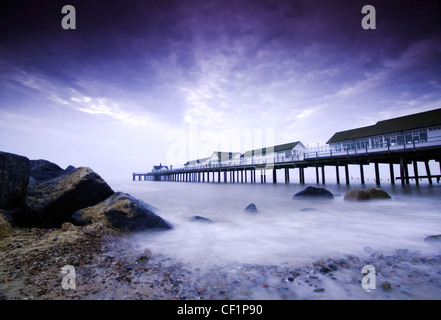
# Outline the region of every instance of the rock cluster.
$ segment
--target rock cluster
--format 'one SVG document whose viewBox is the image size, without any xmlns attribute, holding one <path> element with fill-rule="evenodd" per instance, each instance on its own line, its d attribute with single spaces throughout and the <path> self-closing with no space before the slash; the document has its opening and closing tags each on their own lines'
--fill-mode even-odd
<svg viewBox="0 0 441 320">
<path fill-rule="evenodd" d="M 345 194 L 344 200 L 360 200 L 383 199 L 389 199 L 391 198 L 389 194 L 383 190 L 378 188 L 367 188 L 365 189 L 352 189 Z M 307 188 L 297 193 L 293 197 L 293 199 L 302 199 L 314 197 L 315 198 L 329 199 L 333 199 L 334 195 L 329 191 L 323 188 L 308 186 Z"/>
<path fill-rule="evenodd" d="M 8 236 L 10 226 L 50 228 L 60 228 L 65 222 L 71 222 L 77 225 L 96 223 L 127 231 L 136 231 L 153 228 L 170 229 L 172 225 L 153 212 L 151 206 L 127 194 L 119 192 L 115 193 L 109 185 L 95 172 L 91 168 L 85 167 L 74 168 L 70 165 L 65 171 L 57 165 L 46 160 L 30 160 L 25 157 L 0 151 L 0 236 Z"/>
</svg>

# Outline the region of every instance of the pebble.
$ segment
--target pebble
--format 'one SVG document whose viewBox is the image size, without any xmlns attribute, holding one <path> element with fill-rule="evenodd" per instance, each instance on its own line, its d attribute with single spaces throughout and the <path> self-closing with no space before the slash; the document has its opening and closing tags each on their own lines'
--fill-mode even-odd
<svg viewBox="0 0 441 320">
<path fill-rule="evenodd" d="M 391 289 L 391 284 L 389 282 L 385 281 L 382 283 L 382 289 L 385 291 L 391 291 L 392 287 Z"/>
<path fill-rule="evenodd" d="M 317 288 L 312 291 L 318 293 L 320 292 L 324 292 L 326 290 L 323 288 Z"/>
</svg>

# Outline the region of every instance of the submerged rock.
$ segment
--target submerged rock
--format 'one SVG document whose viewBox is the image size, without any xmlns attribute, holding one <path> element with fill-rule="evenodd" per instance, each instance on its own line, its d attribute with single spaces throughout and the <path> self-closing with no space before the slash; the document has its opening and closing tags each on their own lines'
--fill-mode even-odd
<svg viewBox="0 0 441 320">
<path fill-rule="evenodd" d="M 81 217 L 81 220 L 87 224 L 92 223 L 101 224 L 127 231 L 140 231 L 148 229 L 171 229 L 172 225 L 160 217 L 150 210 L 151 206 L 141 201 L 126 193 L 118 192 L 103 201 L 93 206 L 81 209 L 74 213 L 74 219 Z"/>
<path fill-rule="evenodd" d="M 9 209 L 18 207 L 25 196 L 27 191 L 27 186 L 29 181 L 30 161 L 28 158 L 18 155 L 4 152 L 0 152 L 0 209 Z"/>
<path fill-rule="evenodd" d="M 389 199 L 391 198 L 389 194 L 381 189 L 377 188 L 369 188 L 365 189 L 353 189 L 347 192 L 344 197 L 344 200 L 362 200 L 381 199 Z"/>
<path fill-rule="evenodd" d="M 254 203 L 250 203 L 245 209 L 244 211 L 247 213 L 257 214 L 258 212 L 256 205 Z"/>
<path fill-rule="evenodd" d="M 333 199 L 334 195 L 329 191 L 323 188 L 320 188 L 309 186 L 307 188 L 297 193 L 293 196 L 293 199 L 297 199 L 307 197 L 307 198 L 311 197 L 315 197 L 329 199 Z"/>
<path fill-rule="evenodd" d="M 46 227 L 60 227 L 63 222 L 70 221 L 72 214 L 77 210 L 94 205 L 107 198 L 114 193 L 108 184 L 97 174 L 92 169 L 85 167 L 80 167 L 56 178 L 39 184 L 29 191 L 25 199 L 25 210 L 24 219 L 18 222 L 27 226 Z"/>
<path fill-rule="evenodd" d="M 213 221 L 211 219 L 200 216 L 192 216 L 191 219 L 191 221 L 201 222 L 208 223 L 212 223 Z"/>
<path fill-rule="evenodd" d="M 441 234 L 439 235 L 432 235 L 428 236 L 423 240 L 427 242 L 432 242 L 441 244 Z"/>
</svg>

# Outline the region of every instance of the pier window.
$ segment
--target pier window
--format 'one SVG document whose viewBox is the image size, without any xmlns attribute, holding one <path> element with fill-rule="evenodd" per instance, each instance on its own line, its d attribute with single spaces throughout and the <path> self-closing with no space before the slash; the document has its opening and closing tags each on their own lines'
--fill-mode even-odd
<svg viewBox="0 0 441 320">
<path fill-rule="evenodd" d="M 368 138 L 363 138 L 365 139 L 360 139 L 356 140 L 356 145 L 357 149 L 361 149 L 370 148 L 370 139 Z"/>
<path fill-rule="evenodd" d="M 405 140 L 406 144 L 411 144 L 413 141 L 413 137 L 412 132 L 407 132 L 403 135 L 405 136 Z"/>
<path fill-rule="evenodd" d="M 355 143 L 352 141 L 345 141 L 347 142 L 343 142 L 342 145 L 344 151 L 351 150 L 355 149 Z"/>
<path fill-rule="evenodd" d="M 421 130 L 417 130 L 405 132 L 404 135 L 406 143 L 407 144 L 423 142 L 427 142 L 428 138 L 427 130 L 425 129 Z"/>
<path fill-rule="evenodd" d="M 334 143 L 330 145 L 332 151 L 333 151 L 337 152 L 342 150 L 342 144 L 340 143 Z"/>
<path fill-rule="evenodd" d="M 422 142 L 427 142 L 428 140 L 428 134 L 426 129 L 424 130 L 419 130 L 419 141 Z"/>
<path fill-rule="evenodd" d="M 396 146 L 398 143 L 397 134 L 389 134 L 384 136 L 385 146 Z"/>
<path fill-rule="evenodd" d="M 372 140 L 373 144 L 373 148 L 379 148 L 383 147 L 383 141 L 382 136 L 376 136 L 378 137 L 373 137 Z"/>
</svg>

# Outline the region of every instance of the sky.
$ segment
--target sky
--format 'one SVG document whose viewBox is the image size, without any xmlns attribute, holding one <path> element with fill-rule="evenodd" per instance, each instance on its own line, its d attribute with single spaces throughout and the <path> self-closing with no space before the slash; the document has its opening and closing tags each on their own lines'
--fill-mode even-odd
<svg viewBox="0 0 441 320">
<path fill-rule="evenodd" d="M 3 0 L 0 5 L 0 150 L 23 155 L 31 159 L 47 159 L 65 168 L 69 165 L 90 167 L 106 179 L 132 179 L 132 172 L 146 172 L 159 163 L 179 167 L 189 160 L 210 156 L 213 151 L 243 152 L 257 148 L 298 141 L 309 147 L 323 146 L 335 132 L 373 124 L 378 121 L 441 107 L 441 43 L 440 0 L 203 0 L 130 0 L 126 1 L 104 0 Z M 375 29 L 364 29 L 362 7 L 371 4 L 375 9 Z M 72 5 L 75 9 L 75 29 L 64 29 L 62 23 L 67 14 L 61 12 L 64 5 Z"/>
</svg>

